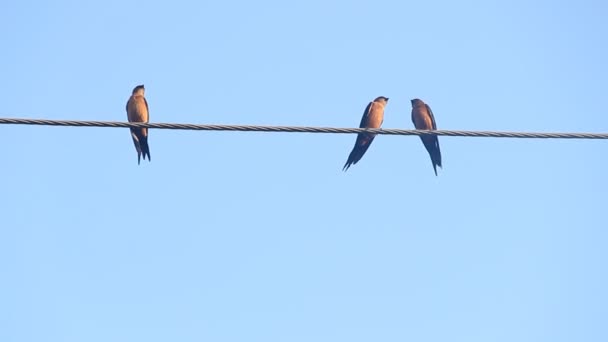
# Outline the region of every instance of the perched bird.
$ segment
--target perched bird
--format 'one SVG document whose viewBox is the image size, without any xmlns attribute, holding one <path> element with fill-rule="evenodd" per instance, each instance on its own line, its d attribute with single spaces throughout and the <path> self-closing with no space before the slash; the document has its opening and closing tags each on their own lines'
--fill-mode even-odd
<svg viewBox="0 0 608 342">
<path fill-rule="evenodd" d="M 436 130 L 437 128 L 433 113 L 430 107 L 421 100 L 419 99 L 411 99 L 412 109 L 412 121 L 416 129 L 421 130 Z M 437 176 L 437 171 L 436 166 L 442 167 L 441 154 L 437 135 L 421 135 L 420 137 L 424 145 L 430 156 L 435 173 Z"/>
<path fill-rule="evenodd" d="M 381 96 L 368 104 L 365 110 L 359 126 L 361 128 L 380 128 L 383 121 L 385 107 L 389 99 L 385 97 Z M 345 171 L 352 165 L 356 164 L 363 156 L 371 144 L 376 134 L 366 133 L 359 133 L 354 146 L 342 170 Z"/>
<path fill-rule="evenodd" d="M 145 90 L 144 85 L 138 85 L 133 89 L 132 94 L 126 105 L 127 116 L 129 122 L 142 122 L 147 123 L 149 119 L 148 105 L 144 95 Z M 138 156 L 138 165 L 140 162 L 142 153 L 145 161 L 147 155 L 147 157 L 150 162 L 150 154 L 148 142 L 148 128 L 130 128 L 131 134 Z"/>
</svg>

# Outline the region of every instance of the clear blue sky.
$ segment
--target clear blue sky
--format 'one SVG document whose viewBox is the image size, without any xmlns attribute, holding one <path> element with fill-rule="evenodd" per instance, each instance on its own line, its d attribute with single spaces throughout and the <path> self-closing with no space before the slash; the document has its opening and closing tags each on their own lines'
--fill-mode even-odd
<svg viewBox="0 0 608 342">
<path fill-rule="evenodd" d="M 0 206 L 0 341 L 8 341 L 608 341 L 608 229 L 606 209 L 608 141 L 440 138 L 444 167 L 436 178 L 426 151 L 417 137 L 379 136 L 360 162 L 345 173 L 340 171 L 354 143 L 355 135 L 275 134 L 150 130 L 151 161 L 140 166 L 127 129 L 37 127 L 0 125 L 1 186 Z M 106 0 L 94 2 L 58 1 L 5 1 L 0 4 L 0 117 L 126 121 L 125 104 L 134 85 L 145 83 L 152 122 L 296 125 L 356 127 L 369 100 L 381 95 L 389 97 L 384 128 L 411 128 L 409 99 L 419 97 L 432 106 L 439 129 L 608 132 L 606 97 L 608 74 L 608 5 L 601 1 L 277 1 L 155 2 Z"/>
</svg>

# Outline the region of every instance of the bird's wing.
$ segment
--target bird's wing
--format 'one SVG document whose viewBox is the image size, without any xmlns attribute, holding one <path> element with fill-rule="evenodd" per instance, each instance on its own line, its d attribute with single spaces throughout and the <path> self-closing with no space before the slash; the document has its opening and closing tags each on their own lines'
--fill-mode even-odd
<svg viewBox="0 0 608 342">
<path fill-rule="evenodd" d="M 149 120 L 149 110 L 147 101 L 144 96 L 144 98 L 143 98 L 146 109 L 146 122 L 150 121 Z"/>
<path fill-rule="evenodd" d="M 144 96 L 143 99 L 145 106 L 146 110 L 145 117 L 145 122 L 148 122 L 149 120 L 149 110 L 147 101 Z"/>
<path fill-rule="evenodd" d="M 361 128 L 367 128 L 369 124 L 370 114 L 374 105 L 374 102 L 370 102 L 367 106 L 362 117 L 361 122 L 359 126 Z"/>
<path fill-rule="evenodd" d="M 129 122 L 136 121 L 134 120 L 133 109 L 133 97 L 130 97 L 126 105 L 127 117 Z"/>
<path fill-rule="evenodd" d="M 430 106 L 427 105 L 429 104 L 425 104 L 428 114 L 430 117 L 432 124 L 432 129 L 434 130 L 438 129 L 437 128 L 433 113 L 430 107 Z"/>
</svg>

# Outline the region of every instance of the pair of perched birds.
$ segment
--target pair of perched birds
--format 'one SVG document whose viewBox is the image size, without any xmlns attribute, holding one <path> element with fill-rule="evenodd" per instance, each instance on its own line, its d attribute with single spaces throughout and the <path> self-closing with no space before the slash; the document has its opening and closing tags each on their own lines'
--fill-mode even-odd
<svg viewBox="0 0 608 342">
<path fill-rule="evenodd" d="M 145 90 L 144 85 L 139 85 L 134 88 L 130 97 L 126 105 L 127 116 L 129 122 L 140 122 L 145 123 L 149 122 L 149 111 L 147 102 L 145 98 Z M 384 109 L 389 99 L 385 97 L 381 96 L 369 103 L 365 110 L 359 128 L 380 128 L 384 117 Z M 411 99 L 412 107 L 412 120 L 416 129 L 431 130 L 436 130 L 436 124 L 431 108 L 419 99 Z M 359 133 L 354 146 L 343 169 L 346 170 L 352 165 L 356 164 L 363 156 L 375 138 L 375 134 L 369 133 Z M 131 134 L 138 156 L 138 165 L 142 156 L 150 161 L 150 152 L 148 142 L 148 128 L 130 128 Z M 441 155 L 437 136 L 433 135 L 422 135 L 420 137 L 430 156 L 436 176 L 437 174 L 436 166 L 441 167 Z"/>
<path fill-rule="evenodd" d="M 433 113 L 430 107 L 421 100 L 416 98 L 411 100 L 412 107 L 411 118 L 416 129 L 423 130 L 436 130 L 437 128 Z M 365 110 L 359 128 L 380 128 L 383 121 L 385 107 L 389 99 L 385 97 L 381 96 L 369 103 Z M 344 172 L 352 165 L 356 164 L 363 156 L 371 144 L 376 134 L 370 133 L 359 133 L 354 146 L 343 168 Z M 435 173 L 437 176 L 437 166 L 442 167 L 441 154 L 437 135 L 421 135 L 420 137 L 424 145 L 430 156 Z"/>
</svg>

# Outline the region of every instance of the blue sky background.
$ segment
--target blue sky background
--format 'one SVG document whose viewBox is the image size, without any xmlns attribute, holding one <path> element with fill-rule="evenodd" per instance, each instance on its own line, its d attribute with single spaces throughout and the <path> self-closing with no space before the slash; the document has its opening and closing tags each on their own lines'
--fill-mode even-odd
<svg viewBox="0 0 608 342">
<path fill-rule="evenodd" d="M 279 134 L 150 130 L 151 163 L 139 165 L 127 129 L 37 127 L 0 125 L 1 185 L 0 202 L 0 341 L 19 341 L 608 341 L 607 203 L 608 145 L 607 141 L 440 138 L 445 168 L 435 177 L 427 153 L 417 137 L 379 136 L 361 161 L 346 173 L 340 171 L 354 143 L 355 135 Z M 608 74 L 608 5 L 600 1 L 278 1 L 156 2 L 105 1 L 5 1 L 0 4 L 0 117 L 126 121 L 125 104 L 134 85 L 145 83 L 152 122 L 296 125 L 356 127 L 368 102 L 380 95 L 389 97 L 384 128 L 411 128 L 409 99 L 419 97 L 431 105 L 440 129 L 607 132 L 606 97 Z"/>
</svg>

